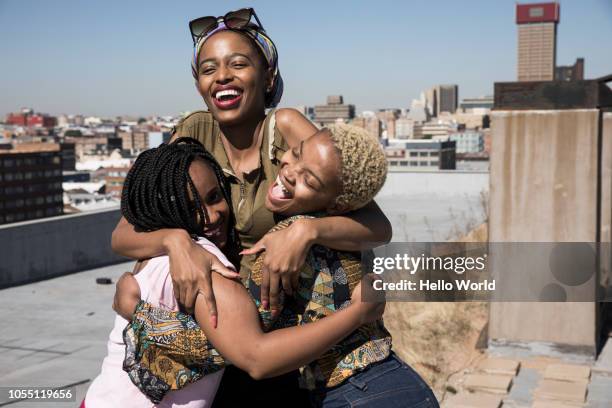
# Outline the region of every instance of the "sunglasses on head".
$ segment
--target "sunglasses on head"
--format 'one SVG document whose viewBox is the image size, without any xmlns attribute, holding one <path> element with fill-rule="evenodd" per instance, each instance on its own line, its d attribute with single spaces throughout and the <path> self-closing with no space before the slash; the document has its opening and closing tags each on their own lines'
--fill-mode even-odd
<svg viewBox="0 0 612 408">
<path fill-rule="evenodd" d="M 227 28 L 234 29 L 241 29 L 248 26 L 252 17 L 255 17 L 258 26 L 263 30 L 263 26 L 259 20 L 253 8 L 244 8 L 235 11 L 231 11 L 220 17 L 210 16 L 201 17 L 190 21 L 189 26 L 192 38 L 194 44 L 201 38 L 207 35 L 218 27 L 220 23 L 224 23 Z"/>
</svg>

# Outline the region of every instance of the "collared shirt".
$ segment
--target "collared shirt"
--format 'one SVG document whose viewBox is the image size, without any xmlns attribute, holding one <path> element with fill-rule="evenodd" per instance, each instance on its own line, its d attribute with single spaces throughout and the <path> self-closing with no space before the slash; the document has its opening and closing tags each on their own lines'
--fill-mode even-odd
<svg viewBox="0 0 612 408">
<path fill-rule="evenodd" d="M 259 167 L 241 177 L 237 177 L 232 168 L 221 139 L 222 138 L 218 123 L 214 119 L 211 113 L 207 111 L 196 111 L 182 119 L 173 130 L 173 135 L 180 137 L 191 137 L 200 141 L 219 163 L 231 185 L 232 206 L 236 221 L 236 228 L 243 248 L 250 248 L 276 224 L 274 216 L 265 206 L 265 199 L 269 186 L 277 177 L 281 156 L 289 148 L 282 135 L 276 126 L 275 115 L 276 110 L 270 110 L 266 116 L 262 128 L 263 135 L 260 150 L 260 163 Z M 240 268 L 240 273 L 244 280 L 249 275 L 254 256 L 242 256 Z"/>
</svg>

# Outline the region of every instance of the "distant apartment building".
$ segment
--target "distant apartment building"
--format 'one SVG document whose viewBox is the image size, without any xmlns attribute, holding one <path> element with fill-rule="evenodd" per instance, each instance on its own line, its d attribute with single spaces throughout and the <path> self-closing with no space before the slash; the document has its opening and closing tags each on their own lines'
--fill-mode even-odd
<svg viewBox="0 0 612 408">
<path fill-rule="evenodd" d="M 437 136 L 448 136 L 452 132 L 456 130 L 456 128 L 453 124 L 445 122 L 428 122 L 423 124 L 421 129 L 422 137 L 426 139 L 431 139 Z"/>
<path fill-rule="evenodd" d="M 53 143 L 20 143 L 0 151 L 0 224 L 9 223 L 33 219 L 59 215 L 63 214 L 62 181 L 62 158 L 59 144 Z"/>
<path fill-rule="evenodd" d="M 383 131 L 386 131 L 386 138 L 395 138 L 395 122 L 400 116 L 401 111 L 398 109 L 381 109 L 376 112 L 376 116 L 381 122 Z"/>
<path fill-rule="evenodd" d="M 555 80 L 562 81 L 573 81 L 584 80 L 584 58 L 578 58 L 573 65 L 565 66 L 559 66 L 555 67 Z"/>
<path fill-rule="evenodd" d="M 63 171 L 74 171 L 76 164 L 76 152 L 74 143 L 64 142 L 60 142 L 60 150 L 62 158 L 62 167 Z"/>
<path fill-rule="evenodd" d="M 6 118 L 6 123 L 12 125 L 27 127 L 41 127 L 45 128 L 50 129 L 57 125 L 57 119 L 54 117 L 46 114 L 36 113 L 30 108 L 24 108 L 21 112 L 15 113 L 9 113 Z"/>
<path fill-rule="evenodd" d="M 396 120 L 395 123 L 395 139 L 423 139 L 423 124 L 410 118 L 403 117 Z"/>
<path fill-rule="evenodd" d="M 312 121 L 314 118 L 314 108 L 310 106 L 300 105 L 299 106 L 295 106 L 294 108 L 307 118 Z"/>
<path fill-rule="evenodd" d="M 516 4 L 516 23 L 518 27 L 518 58 L 517 73 L 518 81 L 550 81 L 554 80 L 556 61 L 556 46 L 557 26 L 560 14 L 560 5 L 556 2 L 549 3 Z"/>
<path fill-rule="evenodd" d="M 105 183 L 105 193 L 113 198 L 120 199 L 124 182 L 130 167 L 110 167 L 101 169 Z"/>
<path fill-rule="evenodd" d="M 362 116 L 354 118 L 351 122 L 352 125 L 360 127 L 366 129 L 370 135 L 379 139 L 381 138 L 382 130 L 382 122 L 375 116 L 370 116 L 364 117 Z"/>
<path fill-rule="evenodd" d="M 458 104 L 458 85 L 451 84 L 453 85 L 440 85 L 436 87 L 437 93 L 438 110 L 438 114 L 445 112 L 453 113 L 457 110 Z"/>
<path fill-rule="evenodd" d="M 348 122 L 355 117 L 355 106 L 350 104 L 344 104 L 342 95 L 333 95 L 327 97 L 327 105 L 316 105 L 314 108 L 314 122 L 321 126 L 325 126 L 337 122 L 337 121 Z"/>
<path fill-rule="evenodd" d="M 107 154 L 116 149 L 122 149 L 122 140 L 116 137 L 102 136 L 85 136 L 77 137 L 69 136 L 64 138 L 65 142 L 74 144 L 74 149 L 77 159 L 82 160 L 87 155 L 94 155 Z"/>
<path fill-rule="evenodd" d="M 461 154 L 466 153 L 478 153 L 484 151 L 484 142 L 483 133 L 480 131 L 476 131 L 466 130 L 466 131 L 451 133 L 448 136 L 448 140 L 454 141 L 456 144 L 456 152 Z"/>
<path fill-rule="evenodd" d="M 452 84 L 447 85 L 437 85 L 429 89 L 423 93 L 422 98 L 428 117 L 438 117 L 442 112 L 453 113 L 457 110 L 458 104 L 458 85 Z"/>
<path fill-rule="evenodd" d="M 118 132 L 117 135 L 122 141 L 122 149 L 130 152 L 133 154 L 137 154 L 149 148 L 149 135 L 147 131 L 135 131 L 128 132 Z"/>
<path fill-rule="evenodd" d="M 455 146 L 455 142 L 451 141 L 417 140 L 396 140 L 390 142 L 385 151 L 389 164 L 390 170 L 454 170 L 456 167 Z"/>
<path fill-rule="evenodd" d="M 467 113 L 471 113 L 475 111 L 485 110 L 489 111 L 493 108 L 494 100 L 493 96 L 483 96 L 485 97 L 473 98 L 466 98 L 462 100 L 460 104 L 460 108 L 463 112 Z"/>
</svg>

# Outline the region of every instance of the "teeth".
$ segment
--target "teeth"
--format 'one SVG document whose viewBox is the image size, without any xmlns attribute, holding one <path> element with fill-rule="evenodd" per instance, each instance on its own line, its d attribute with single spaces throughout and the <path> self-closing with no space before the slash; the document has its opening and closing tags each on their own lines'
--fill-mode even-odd
<svg viewBox="0 0 612 408">
<path fill-rule="evenodd" d="M 288 195 L 290 194 L 288 190 L 283 183 L 280 177 L 281 176 L 277 176 L 277 184 L 280 186 L 283 193 Z"/>
<path fill-rule="evenodd" d="M 240 92 L 238 90 L 234 89 L 228 89 L 226 90 L 218 91 L 214 97 L 218 99 L 224 96 L 236 96 L 240 95 Z"/>
</svg>

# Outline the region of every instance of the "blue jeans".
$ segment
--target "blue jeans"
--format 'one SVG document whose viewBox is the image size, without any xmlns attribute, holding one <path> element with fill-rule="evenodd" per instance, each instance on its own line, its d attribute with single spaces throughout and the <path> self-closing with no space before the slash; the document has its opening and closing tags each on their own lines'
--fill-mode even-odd
<svg viewBox="0 0 612 408">
<path fill-rule="evenodd" d="M 439 408 L 439 405 L 431 389 L 419 375 L 409 366 L 393 354 L 382 362 L 374 364 L 363 371 L 353 376 L 337 387 L 323 391 L 315 391 L 310 394 L 311 402 L 314 407 L 331 408 L 349 407 L 404 408 Z"/>
</svg>

